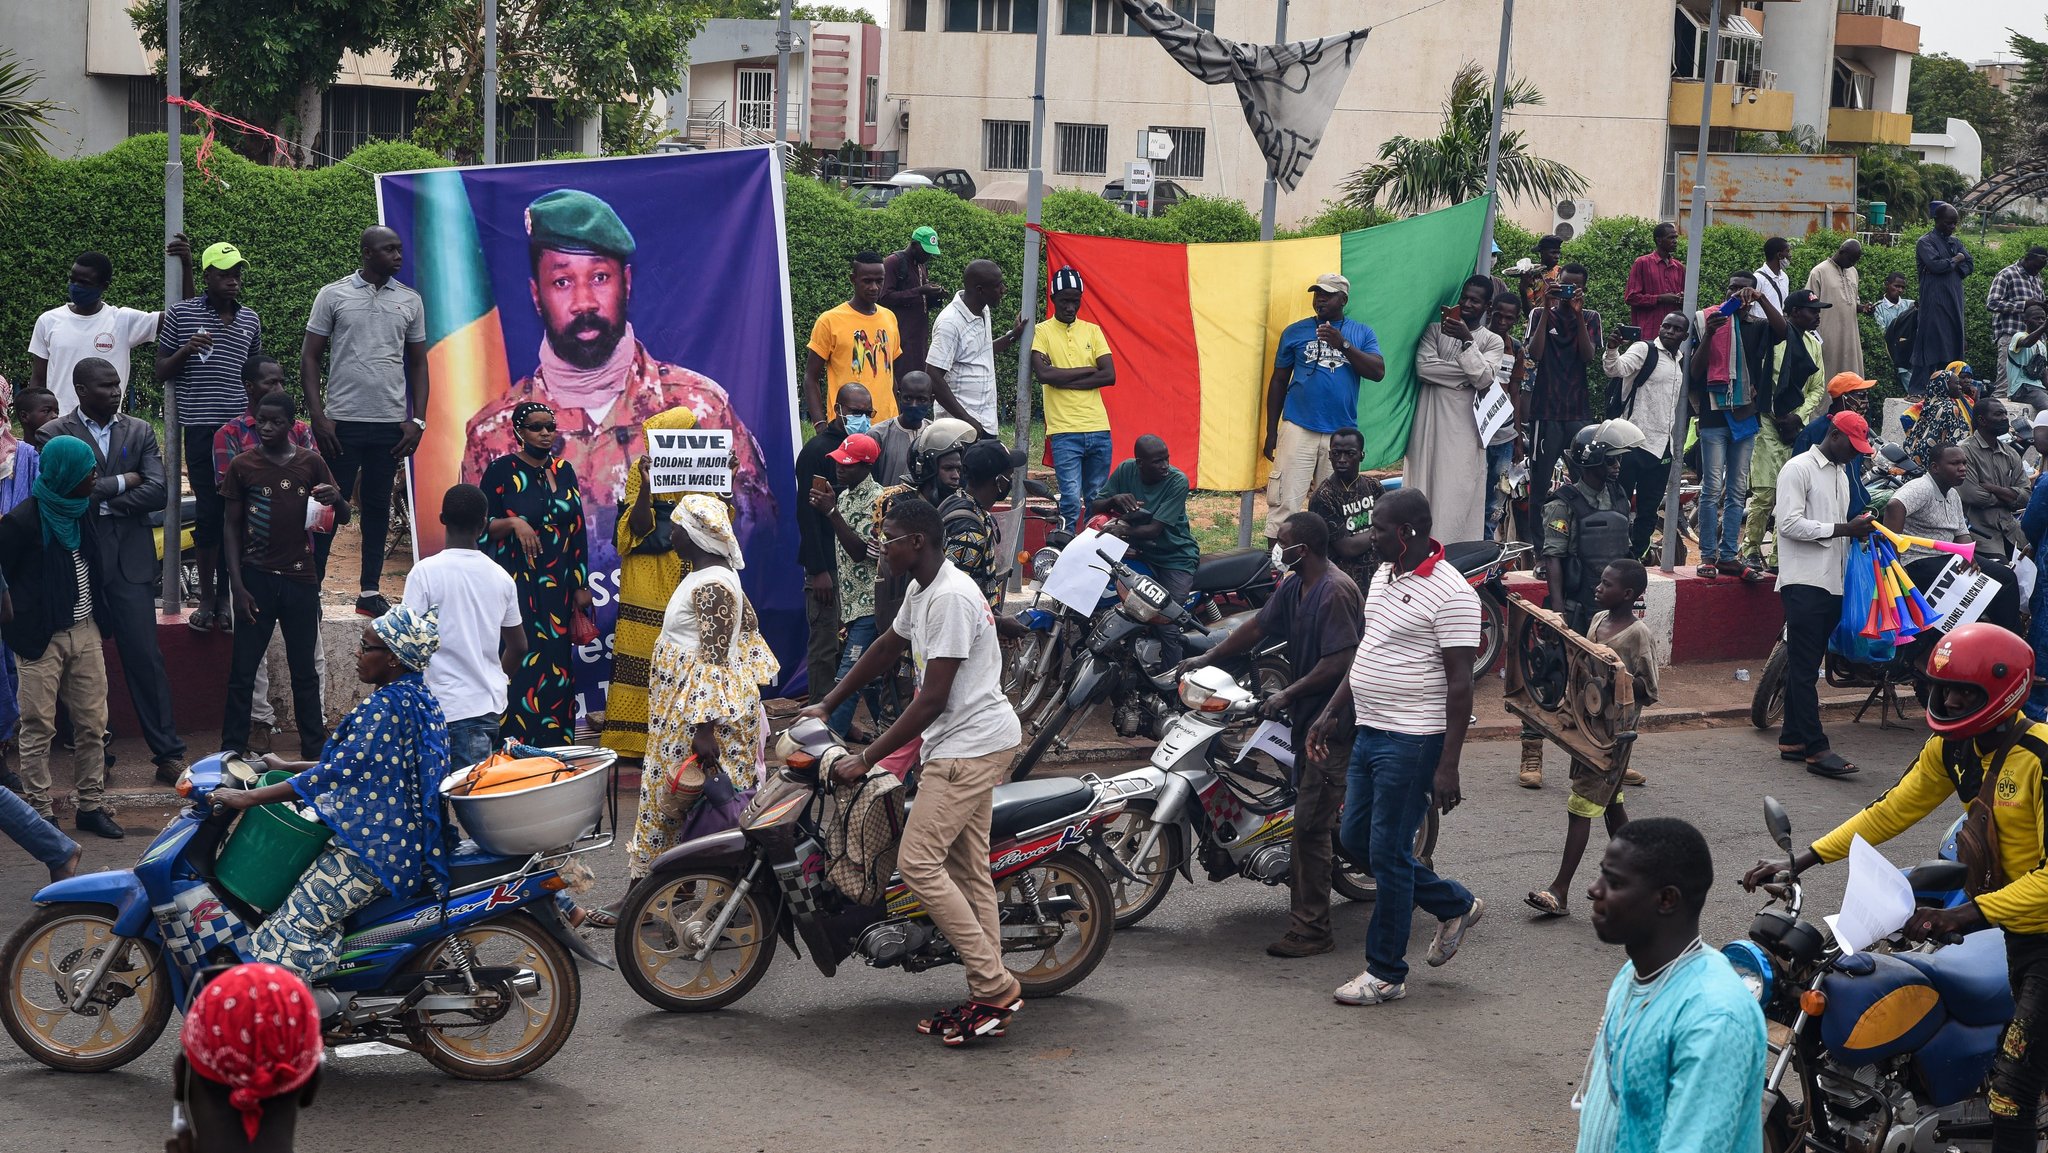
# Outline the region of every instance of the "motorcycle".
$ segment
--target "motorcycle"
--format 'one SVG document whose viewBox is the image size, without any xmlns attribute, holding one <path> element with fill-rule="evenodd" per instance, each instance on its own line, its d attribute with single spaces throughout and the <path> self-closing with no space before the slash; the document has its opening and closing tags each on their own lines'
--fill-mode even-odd
<svg viewBox="0 0 2048 1153">
<path fill-rule="evenodd" d="M 1466 577 L 1468 584 L 1478 593 L 1482 608 L 1480 648 L 1474 659 L 1473 671 L 1476 678 L 1494 669 L 1504 650 L 1507 630 L 1504 574 L 1526 567 L 1536 548 L 1525 542 L 1467 541 L 1444 545 L 1445 561 Z"/>
<path fill-rule="evenodd" d="M 725 1007 L 747 994 L 765 976 L 780 941 L 802 951 L 827 978 L 856 956 L 872 967 L 919 972 L 960 960 L 899 876 L 892 877 L 879 904 L 855 904 L 828 881 L 819 805 L 830 787 L 830 767 L 847 752 L 821 722 L 800 721 L 776 745 L 784 763 L 774 776 L 790 789 L 735 828 L 686 841 L 663 854 L 625 899 L 614 940 L 622 972 L 634 992 L 653 1006 L 672 1012 L 701 1012 Z M 1082 982 L 1102 960 L 1111 941 L 1111 891 L 1094 859 L 1079 849 L 1100 841 L 1100 831 L 1123 807 L 1104 782 L 1091 776 L 999 785 L 993 795 L 989 867 L 997 890 L 1005 960 L 1028 998 L 1056 995 Z"/>
<path fill-rule="evenodd" d="M 1783 872 L 1762 887 L 1771 899 L 1752 921 L 1747 940 L 1732 941 L 1721 950 L 1758 999 L 1774 1033 L 1764 1091 L 1764 1147 L 1768 1153 L 1787 1153 L 1799 1149 L 1901 1153 L 1981 1153 L 1990 1147 L 1990 1118 L 1986 1080 L 2006 1025 L 2014 1010 L 1999 934 L 1986 931 L 1936 949 L 1911 945 L 1897 936 L 1850 955 L 1823 925 L 1802 919 L 1803 892 L 1797 875 Z M 1944 859 L 1905 870 L 1919 904 L 1941 907 L 1958 899 L 1965 867 Z M 1790 819 L 1775 798 L 1765 799 L 1766 826 L 1782 851 L 1793 852 Z"/>
<path fill-rule="evenodd" d="M 510 1080 L 542 1067 L 569 1039 L 581 1005 L 577 957 L 608 968 L 561 919 L 554 893 L 567 886 L 559 871 L 573 857 L 607 847 L 613 836 L 602 830 L 550 851 L 519 857 L 493 855 L 463 841 L 450 860 L 450 889 L 446 897 L 386 895 L 347 919 L 343 968 L 312 984 L 329 1045 L 381 1042 L 417 1053 L 446 1074 L 469 1080 Z M 35 895 L 36 910 L 0 949 L 0 1023 L 25 1052 L 48 1067 L 73 1072 L 101 1072 L 125 1065 L 152 1048 L 174 1008 L 188 1006 L 200 969 L 232 960 L 265 915 L 232 895 L 217 879 L 214 865 L 236 813 L 213 800 L 217 790 L 254 787 L 260 769 L 226 752 L 195 761 L 181 778 L 178 792 L 190 801 L 155 838 L 134 869 L 83 874 L 49 885 Z M 559 749 L 558 755 L 600 758 L 607 769 L 613 754 L 597 749 Z"/>
<path fill-rule="evenodd" d="M 1293 817 L 1297 794 L 1286 774 L 1291 757 L 1277 774 L 1266 772 L 1253 757 L 1238 758 L 1225 744 L 1224 734 L 1234 723 L 1257 716 L 1263 695 L 1248 690 L 1214 666 L 1192 671 L 1179 681 L 1179 699 L 1186 709 L 1169 726 L 1146 767 L 1108 780 L 1126 808 L 1110 825 L 1102 841 L 1115 860 L 1107 863 L 1119 930 L 1140 923 L 1157 908 L 1171 888 L 1177 872 L 1193 881 L 1192 866 L 1198 859 L 1212 883 L 1239 875 L 1274 887 L 1288 882 L 1291 874 Z M 1373 900 L 1377 889 L 1369 872 L 1350 863 L 1339 847 L 1333 868 L 1332 889 L 1353 901 Z M 1430 864 L 1438 833 L 1438 812 L 1430 806 L 1413 848 L 1417 859 Z"/>
</svg>

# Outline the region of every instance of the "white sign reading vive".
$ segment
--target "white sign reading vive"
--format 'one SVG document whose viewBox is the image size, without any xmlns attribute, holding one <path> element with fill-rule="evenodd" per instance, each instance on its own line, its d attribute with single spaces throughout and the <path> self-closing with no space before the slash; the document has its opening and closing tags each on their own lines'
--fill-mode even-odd
<svg viewBox="0 0 2048 1153">
<path fill-rule="evenodd" d="M 1929 626 L 1946 633 L 1979 619 L 1998 590 L 1993 577 L 1981 571 L 1971 572 L 1966 570 L 1961 557 L 1951 557 L 1925 592 L 1926 599 L 1936 618 Z"/>
<path fill-rule="evenodd" d="M 705 492 L 728 494 L 733 493 L 732 434 L 728 429 L 651 430 L 647 431 L 649 459 L 649 486 L 652 493 Z"/>
</svg>

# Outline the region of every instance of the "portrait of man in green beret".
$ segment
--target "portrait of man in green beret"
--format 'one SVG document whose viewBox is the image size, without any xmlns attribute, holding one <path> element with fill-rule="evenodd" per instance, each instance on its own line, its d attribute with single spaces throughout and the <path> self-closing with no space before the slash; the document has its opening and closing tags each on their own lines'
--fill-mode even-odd
<svg viewBox="0 0 2048 1153">
<path fill-rule="evenodd" d="M 681 405 L 693 410 L 698 428 L 722 428 L 734 431 L 736 531 L 745 541 L 750 523 L 771 524 L 776 513 L 758 442 L 738 418 L 723 387 L 700 373 L 659 360 L 638 340 L 629 317 L 636 245 L 633 235 L 611 206 L 599 197 L 577 189 L 558 189 L 533 200 L 525 210 L 532 301 L 545 330 L 536 370 L 481 409 L 469 423 L 462 470 L 463 481 L 476 484 L 492 461 L 520 447 L 511 414 L 518 405 L 535 400 L 554 409 L 558 428 L 557 453 L 573 467 L 583 489 L 593 569 L 607 572 L 617 564 L 614 528 L 629 469 L 646 450 L 643 426 L 648 418 Z"/>
</svg>

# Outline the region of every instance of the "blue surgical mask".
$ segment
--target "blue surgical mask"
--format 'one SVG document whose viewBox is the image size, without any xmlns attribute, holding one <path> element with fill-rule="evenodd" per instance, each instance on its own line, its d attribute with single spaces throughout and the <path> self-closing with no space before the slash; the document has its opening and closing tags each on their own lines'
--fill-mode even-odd
<svg viewBox="0 0 2048 1153">
<path fill-rule="evenodd" d="M 870 431 L 872 424 L 872 417 L 868 414 L 859 414 L 849 413 L 844 415 L 844 423 L 846 430 L 849 434 L 864 434 Z"/>
<path fill-rule="evenodd" d="M 97 287 L 71 282 L 68 286 L 70 302 L 79 308 L 86 309 L 97 306 L 103 297 L 103 290 Z"/>
<path fill-rule="evenodd" d="M 901 409 L 899 415 L 899 423 L 907 427 L 920 427 L 930 418 L 932 409 L 928 406 L 906 406 Z"/>
</svg>

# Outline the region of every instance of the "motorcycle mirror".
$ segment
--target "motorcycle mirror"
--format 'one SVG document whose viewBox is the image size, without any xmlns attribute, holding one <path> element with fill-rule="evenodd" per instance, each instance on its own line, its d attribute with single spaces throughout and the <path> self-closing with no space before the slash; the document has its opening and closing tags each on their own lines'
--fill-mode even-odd
<svg viewBox="0 0 2048 1153">
<path fill-rule="evenodd" d="M 1767 796 L 1764 800 L 1765 825 L 1775 843 L 1788 854 L 1793 853 L 1792 828 L 1789 815 L 1781 803 L 1774 797 Z"/>
</svg>

